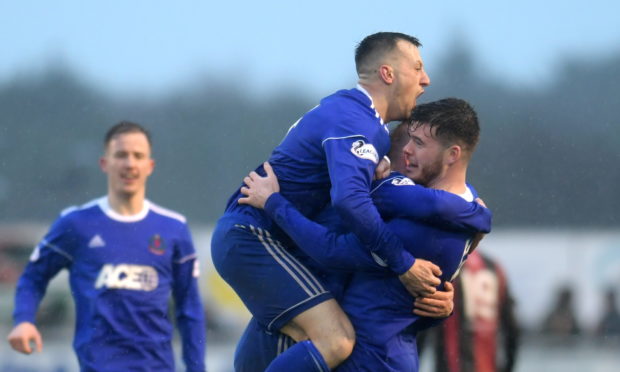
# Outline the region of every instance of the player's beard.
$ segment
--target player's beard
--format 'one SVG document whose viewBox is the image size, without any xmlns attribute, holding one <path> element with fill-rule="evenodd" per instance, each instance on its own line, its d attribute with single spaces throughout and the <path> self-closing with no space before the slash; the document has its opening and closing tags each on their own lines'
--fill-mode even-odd
<svg viewBox="0 0 620 372">
<path fill-rule="evenodd" d="M 442 172 L 443 165 L 441 155 L 436 160 L 427 166 L 422 166 L 418 165 L 419 169 L 419 174 L 411 177 L 413 181 L 424 186 L 429 187 L 438 179 Z"/>
</svg>

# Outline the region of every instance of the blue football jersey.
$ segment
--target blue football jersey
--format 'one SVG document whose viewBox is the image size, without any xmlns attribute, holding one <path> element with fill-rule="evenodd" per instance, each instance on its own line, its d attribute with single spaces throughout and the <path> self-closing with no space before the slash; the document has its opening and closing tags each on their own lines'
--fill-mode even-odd
<svg viewBox="0 0 620 372">
<path fill-rule="evenodd" d="M 409 344 L 401 351 L 386 350 L 385 345 L 394 344 L 406 329 L 414 333 L 438 322 L 433 319 L 420 318 L 413 313 L 414 298 L 393 273 L 383 267 L 381 260 L 365 251 L 361 243 L 354 234 L 343 232 L 335 215 L 327 210 L 325 219 L 327 227 L 306 219 L 283 197 L 276 193 L 269 198 L 265 206 L 267 213 L 284 228 L 303 251 L 319 264 L 314 269 L 323 272 L 323 279 L 326 286 L 331 289 L 352 322 L 357 336 L 356 352 L 343 365 L 344 371 L 361 362 L 354 356 L 371 356 L 372 361 L 365 361 L 366 364 L 388 359 L 393 353 L 416 357 Z M 492 212 L 474 202 L 477 193 L 469 186 L 466 195 L 459 196 L 437 190 L 426 189 L 397 173 L 386 179 L 377 181 L 374 185 L 372 193 L 380 211 L 393 217 L 386 225 L 402 241 L 406 249 L 416 257 L 428 260 L 438 265 L 442 271 L 441 282 L 453 280 L 468 254 L 475 232 L 490 232 Z M 339 274 L 332 270 L 345 268 L 354 271 L 352 275 Z M 394 357 L 392 362 L 385 364 L 396 368 L 401 361 Z M 441 215 L 452 218 L 453 222 L 441 221 Z M 437 198 L 443 198 L 443 203 L 431 202 Z"/>
<path fill-rule="evenodd" d="M 76 305 L 76 319 L 74 345 L 82 370 L 174 370 L 174 358 L 171 345 L 172 325 L 168 315 L 170 294 L 174 297 L 177 323 L 183 340 L 183 358 L 189 371 L 205 371 L 204 359 L 206 326 L 197 283 L 198 269 L 195 249 L 184 216 L 145 201 L 143 210 L 137 215 L 123 216 L 110 209 L 107 198 L 103 197 L 79 207 L 64 210 L 35 249 L 27 266 L 17 285 L 14 318 L 16 324 L 25 321 L 34 323 L 37 309 L 50 279 L 64 268 L 68 270 L 71 289 Z"/>
<path fill-rule="evenodd" d="M 402 228 L 401 224 L 417 223 L 440 228 L 444 230 L 468 234 L 480 232 L 489 233 L 491 226 L 492 214 L 490 210 L 473 201 L 468 201 L 457 195 L 445 191 L 430 189 L 417 185 L 401 174 L 394 171 L 390 177 L 374 182 L 371 195 L 381 215 L 392 225 L 399 228 L 393 230 L 395 234 Z M 284 229 L 304 253 L 319 264 L 318 269 L 322 266 L 330 270 L 356 271 L 361 270 L 376 271 L 387 265 L 376 255 L 368 252 L 355 234 L 348 233 L 341 220 L 332 208 L 327 208 L 317 217 L 316 222 L 306 218 L 282 195 L 276 192 L 265 203 L 265 212 Z M 416 257 L 418 253 L 423 254 L 423 250 L 415 247 L 415 241 L 409 243 L 405 248 Z"/>
<path fill-rule="evenodd" d="M 330 202 L 347 226 L 360 240 L 368 250 L 375 252 L 394 272 L 401 274 L 408 270 L 414 262 L 414 257 L 403 249 L 402 244 L 391 231 L 387 230 L 369 195 L 375 167 L 388 151 L 390 146 L 388 129 L 375 109 L 371 98 L 362 86 L 353 89 L 339 91 L 323 99 L 318 106 L 308 112 L 292 126 L 280 145 L 276 147 L 269 159 L 280 182 L 280 192 L 305 216 L 312 219 Z M 244 205 L 238 205 L 237 200 L 243 196 L 238 190 L 227 202 L 227 214 L 237 214 L 243 221 L 270 231 L 280 240 L 286 241 L 286 237 L 263 211 Z M 260 165 L 256 171 L 264 176 L 264 171 Z"/>
</svg>

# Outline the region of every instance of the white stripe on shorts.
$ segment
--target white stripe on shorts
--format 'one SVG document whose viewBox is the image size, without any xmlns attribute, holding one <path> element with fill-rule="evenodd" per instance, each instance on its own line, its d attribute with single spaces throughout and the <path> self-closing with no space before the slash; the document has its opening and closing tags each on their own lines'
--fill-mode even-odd
<svg viewBox="0 0 620 372">
<path fill-rule="evenodd" d="M 319 293 L 315 293 L 317 288 L 309 288 L 308 285 L 312 285 L 303 281 L 307 280 L 303 274 L 304 273 L 299 273 L 299 269 L 290 263 L 290 260 L 285 257 L 279 257 L 283 255 L 275 245 L 271 245 L 265 240 L 262 229 L 256 228 L 252 225 L 249 226 L 253 234 L 258 237 L 259 240 L 263 245 L 267 251 L 280 265 L 300 286 L 309 296 L 315 296 Z M 287 265 L 284 261 L 288 261 L 288 265 Z M 301 274 L 303 278 L 299 278 Z M 295 270 L 296 272 L 292 272 Z"/>
<path fill-rule="evenodd" d="M 299 271 L 303 273 L 304 277 L 308 282 L 309 285 L 313 287 L 317 294 L 320 293 L 325 292 L 325 289 L 319 281 L 310 271 L 282 246 L 281 242 L 272 239 L 270 232 L 265 230 L 265 235 L 267 236 L 268 240 L 272 247 L 278 251 L 282 256 L 287 257 L 291 261 L 293 261 L 289 263 L 293 266 L 294 265 L 300 266 L 295 268 Z"/>
</svg>

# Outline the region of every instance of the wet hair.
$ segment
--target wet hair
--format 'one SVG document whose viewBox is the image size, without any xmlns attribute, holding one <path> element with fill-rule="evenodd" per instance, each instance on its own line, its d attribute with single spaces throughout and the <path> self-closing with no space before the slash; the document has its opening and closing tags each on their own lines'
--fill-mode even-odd
<svg viewBox="0 0 620 372">
<path fill-rule="evenodd" d="M 463 150 L 471 155 L 473 152 L 479 140 L 480 130 L 477 114 L 470 104 L 464 100 L 456 98 L 448 98 L 423 104 L 416 106 L 412 112 L 409 122 L 409 130 L 414 130 L 421 126 L 426 124 L 430 126 L 430 129 L 436 128 L 435 135 L 438 140 L 446 147 L 456 144 L 460 145 Z"/>
<path fill-rule="evenodd" d="M 141 133 L 145 135 L 150 147 L 152 144 L 151 135 L 146 129 L 139 124 L 129 121 L 121 121 L 110 128 L 107 132 L 104 138 L 104 148 L 107 148 L 108 145 L 113 138 L 119 135 L 129 133 Z"/>
<path fill-rule="evenodd" d="M 409 42 L 415 46 L 420 48 L 421 44 L 417 38 L 406 34 L 394 32 L 380 32 L 368 36 L 359 43 L 355 50 L 355 58 L 356 68 L 358 75 L 366 72 L 377 59 L 385 55 L 395 49 L 398 41 L 403 40 Z"/>
</svg>

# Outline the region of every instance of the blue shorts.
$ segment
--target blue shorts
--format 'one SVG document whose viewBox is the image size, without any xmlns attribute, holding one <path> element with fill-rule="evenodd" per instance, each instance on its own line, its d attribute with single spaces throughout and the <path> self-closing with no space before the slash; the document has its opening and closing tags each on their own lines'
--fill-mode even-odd
<svg viewBox="0 0 620 372">
<path fill-rule="evenodd" d="M 245 215 L 225 214 L 217 223 L 212 237 L 211 252 L 213 263 L 220 276 L 232 287 L 259 324 L 269 332 L 279 330 L 297 315 L 333 297 L 316 276 L 292 254 L 291 250 L 275 240 L 270 232 L 252 224 Z"/>
<path fill-rule="evenodd" d="M 334 370 L 336 372 L 374 372 L 378 371 L 391 372 L 418 372 L 419 364 L 416 341 L 414 335 L 402 334 L 391 339 L 383 345 L 373 345 L 358 338 L 351 356 Z"/>
<path fill-rule="evenodd" d="M 252 318 L 246 328 L 237 345 L 234 357 L 234 372 L 263 372 L 275 358 L 284 352 L 290 347 L 295 344 L 294 340 L 284 334 L 277 332 L 268 333 L 263 327 L 258 324 L 255 318 Z"/>
</svg>

